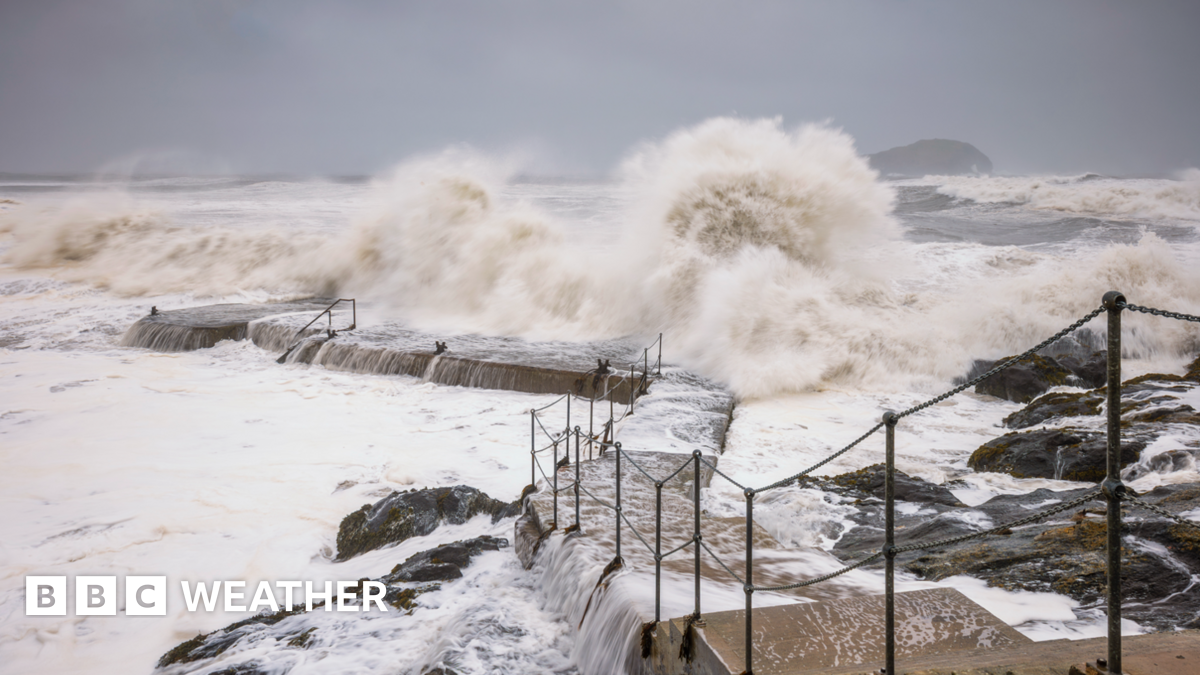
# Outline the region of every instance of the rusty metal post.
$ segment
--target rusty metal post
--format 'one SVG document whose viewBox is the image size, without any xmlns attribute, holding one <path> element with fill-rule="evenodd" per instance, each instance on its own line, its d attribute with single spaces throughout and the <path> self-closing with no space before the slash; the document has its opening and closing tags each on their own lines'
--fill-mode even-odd
<svg viewBox="0 0 1200 675">
<path fill-rule="evenodd" d="M 693 485 L 694 499 L 694 533 L 693 537 L 694 559 L 694 593 L 695 609 L 694 614 L 698 624 L 701 614 L 700 586 L 701 580 L 701 518 L 700 495 L 701 469 L 701 450 L 693 450 L 694 466 L 694 481 Z"/>
<path fill-rule="evenodd" d="M 580 427 L 576 426 L 574 430 L 576 443 L 575 452 L 575 481 L 574 486 L 575 508 L 575 522 L 574 526 L 577 532 L 581 528 L 580 519 L 580 431 Z"/>
<path fill-rule="evenodd" d="M 746 500 L 746 574 L 744 589 L 745 597 L 745 675 L 753 675 L 752 666 L 752 595 L 754 591 L 753 582 L 753 506 L 755 494 L 755 489 L 747 488 L 744 493 Z"/>
<path fill-rule="evenodd" d="M 621 444 L 617 443 L 613 445 L 615 450 L 616 472 L 615 506 L 616 524 L 616 557 L 621 559 L 621 508 Z"/>
<path fill-rule="evenodd" d="M 655 550 L 655 619 L 656 625 L 661 619 L 661 566 L 662 558 L 661 551 L 662 499 L 663 481 L 655 481 L 656 497 L 656 504 L 655 511 L 656 515 Z"/>
<path fill-rule="evenodd" d="M 631 416 L 634 412 L 634 408 L 636 396 L 636 390 L 634 386 L 634 364 L 630 364 L 630 373 L 629 386 L 630 392 L 629 413 Z"/>
<path fill-rule="evenodd" d="M 553 499 L 553 519 L 554 527 L 558 528 L 558 489 L 557 485 L 558 467 L 558 460 L 557 456 L 558 442 L 556 439 L 553 443 L 553 461 L 552 465 L 553 469 L 552 487 Z"/>
<path fill-rule="evenodd" d="M 1103 296 L 1103 305 L 1107 310 L 1107 474 L 1101 488 L 1107 500 L 1107 553 L 1108 673 L 1122 673 L 1121 622 L 1121 498 L 1125 490 L 1120 476 L 1121 440 L 1121 311 L 1125 305 L 1125 298 L 1120 292 L 1110 291 Z"/>
<path fill-rule="evenodd" d="M 882 417 L 886 426 L 885 513 L 885 542 L 883 551 L 886 561 L 885 584 L 885 675 L 895 675 L 895 614 L 894 561 L 895 557 L 894 534 L 894 508 L 895 438 L 895 427 L 899 418 L 895 412 L 887 410 Z"/>
</svg>

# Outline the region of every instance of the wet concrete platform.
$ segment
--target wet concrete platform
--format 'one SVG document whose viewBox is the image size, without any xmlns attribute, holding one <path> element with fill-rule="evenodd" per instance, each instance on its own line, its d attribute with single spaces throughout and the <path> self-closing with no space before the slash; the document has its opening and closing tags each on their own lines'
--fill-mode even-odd
<svg viewBox="0 0 1200 675">
<path fill-rule="evenodd" d="M 761 675 L 779 675 L 843 668 L 861 669 L 864 665 L 877 674 L 882 663 L 884 639 L 884 596 L 878 595 L 754 609 L 752 670 Z M 905 659 L 968 652 L 990 652 L 1033 643 L 955 589 L 941 588 L 896 593 L 896 639 L 898 664 Z M 741 673 L 745 663 L 745 610 L 705 614 L 705 625 L 697 629 L 692 663 L 679 658 L 686 622 L 678 618 L 660 625 L 655 636 L 653 672 L 667 675 L 690 673 L 718 674 Z"/>
<path fill-rule="evenodd" d="M 187 351 L 212 347 L 221 340 L 251 340 L 258 346 L 283 356 L 285 362 L 321 366 L 336 370 L 374 374 L 411 376 L 440 384 L 546 394 L 572 393 L 583 398 L 602 398 L 624 404 L 644 394 L 649 385 L 642 376 L 659 354 L 645 355 L 641 339 L 627 338 L 586 342 L 530 341 L 512 337 L 454 334 L 441 335 L 415 330 L 391 321 L 349 331 L 353 321 L 348 303 L 339 304 L 332 312 L 332 321 L 322 318 L 309 328 L 304 327 L 334 301 L 325 297 L 286 303 L 212 305 L 163 311 L 141 319 L 126 332 L 121 345 L 165 351 Z M 594 372 L 601 361 L 610 364 L 608 374 L 596 378 Z M 448 349 L 440 355 L 434 348 L 439 341 Z"/>
<path fill-rule="evenodd" d="M 897 675 L 1098 675 L 1108 672 L 1096 663 L 1107 655 L 1106 638 L 1035 642 L 1022 635 L 953 589 L 930 589 L 897 594 Z M 883 667 L 883 595 L 825 602 L 754 609 L 753 672 L 758 675 L 880 675 Z M 657 675 L 733 675 L 744 672 L 744 611 L 706 614 L 704 626 L 696 630 L 692 662 L 679 658 L 685 622 L 682 618 L 660 623 L 654 636 L 654 650 L 648 670 Z M 1200 675 L 1200 631 L 1190 630 L 1123 637 L 1123 672 L 1129 675 Z"/>
</svg>

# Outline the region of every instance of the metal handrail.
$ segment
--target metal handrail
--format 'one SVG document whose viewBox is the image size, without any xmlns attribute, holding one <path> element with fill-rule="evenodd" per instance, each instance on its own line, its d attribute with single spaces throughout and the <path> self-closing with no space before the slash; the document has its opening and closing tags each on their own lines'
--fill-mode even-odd
<svg viewBox="0 0 1200 675">
<path fill-rule="evenodd" d="M 355 329 L 357 324 L 356 299 L 352 298 L 349 299 L 339 298 L 327 307 L 319 312 L 314 318 L 303 327 L 298 330 L 293 337 L 290 346 L 286 349 L 281 357 L 276 361 L 283 364 L 292 351 L 300 344 L 303 333 L 323 316 L 328 315 L 329 321 L 328 333 L 331 338 L 336 334 L 332 327 L 332 309 L 342 302 L 350 302 L 352 305 L 352 321 L 350 326 L 341 330 L 346 331 Z"/>
<path fill-rule="evenodd" d="M 969 382 L 967 387 L 994 375 L 1069 334 L 1102 313 L 1107 313 L 1107 474 L 1104 480 L 1084 495 L 992 529 L 943 540 L 897 546 L 895 540 L 895 431 L 900 420 L 965 390 L 965 385 L 899 413 L 886 410 L 880 422 L 847 446 L 799 474 L 759 489 L 743 487 L 695 451 L 665 479 L 657 479 L 618 444 L 608 440 L 599 445 L 616 449 L 616 505 L 605 502 L 580 485 L 579 465 L 580 427 L 574 428 L 576 442 L 575 521 L 568 532 L 580 531 L 580 490 L 602 506 L 616 511 L 616 556 L 620 560 L 622 519 L 648 550 L 650 546 L 624 514 L 621 500 L 622 458 L 655 484 L 655 544 L 651 552 L 655 560 L 655 621 L 643 626 L 643 635 L 661 620 L 661 562 L 667 557 L 695 543 L 695 611 L 687 619 L 686 631 L 703 624 L 700 606 L 701 549 L 705 551 L 728 573 L 743 585 L 746 601 L 745 624 L 745 674 L 752 675 L 752 594 L 756 591 L 778 591 L 818 584 L 883 558 L 885 562 L 885 674 L 895 675 L 895 607 L 894 560 L 899 553 L 938 547 L 1000 533 L 1017 526 L 1042 520 L 1094 499 L 1107 499 L 1107 547 L 1108 673 L 1121 673 L 1121 605 L 1120 560 L 1121 500 L 1157 513 L 1166 511 L 1131 497 L 1120 479 L 1121 311 L 1127 309 L 1179 320 L 1200 322 L 1199 317 L 1127 304 L 1123 295 L 1114 291 L 1104 295 L 1102 306 L 1018 357 L 1014 357 Z M 786 485 L 852 449 L 880 428 L 885 428 L 885 541 L 880 550 L 827 575 L 788 585 L 756 587 L 753 583 L 753 504 L 757 494 Z M 746 499 L 746 578 L 742 581 L 701 539 L 700 481 L 702 465 L 741 489 Z M 690 466 L 693 470 L 694 529 L 692 537 L 664 555 L 662 551 L 662 487 Z M 648 346 L 643 354 L 644 378 L 649 377 Z M 611 412 L 606 431 L 617 421 Z M 630 406 L 620 419 L 632 413 L 633 389 Z M 1190 526 L 1200 529 L 1200 523 L 1185 521 Z M 661 351 L 657 366 L 661 373 Z M 685 636 L 684 643 L 691 644 L 690 638 Z M 1172 519 L 1185 522 L 1168 513 Z"/>
</svg>

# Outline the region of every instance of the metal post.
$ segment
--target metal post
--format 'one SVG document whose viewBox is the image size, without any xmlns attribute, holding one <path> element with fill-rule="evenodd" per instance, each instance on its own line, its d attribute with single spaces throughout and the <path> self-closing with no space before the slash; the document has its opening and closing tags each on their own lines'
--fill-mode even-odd
<svg viewBox="0 0 1200 675">
<path fill-rule="evenodd" d="M 553 519 L 554 527 L 558 528 L 558 518 L 557 514 L 558 510 L 558 490 L 557 486 L 558 464 L 557 454 L 558 444 L 557 440 L 553 442 L 553 477 L 552 481 L 553 501 Z"/>
<path fill-rule="evenodd" d="M 536 411 L 532 409 L 530 410 L 531 417 L 531 486 L 536 485 L 536 455 L 535 451 L 536 443 Z"/>
<path fill-rule="evenodd" d="M 644 367 L 643 378 L 648 377 L 649 370 L 648 369 L 648 348 L 644 350 Z"/>
<path fill-rule="evenodd" d="M 1121 498 L 1125 489 L 1120 477 L 1121 443 L 1120 431 L 1121 413 L 1121 312 L 1125 304 L 1125 298 L 1120 292 L 1110 291 L 1103 296 L 1103 304 L 1107 311 L 1107 474 L 1101 488 L 1107 499 L 1107 554 L 1108 672 L 1118 674 L 1122 672 L 1121 661 L 1121 535 Z"/>
<path fill-rule="evenodd" d="M 615 506 L 616 524 L 616 557 L 621 559 L 621 458 L 621 446 L 619 442 L 614 445 L 615 450 L 616 472 L 616 488 L 615 492 L 616 496 Z"/>
<path fill-rule="evenodd" d="M 895 412 L 888 411 L 882 416 L 886 427 L 885 514 L 885 541 L 883 552 L 886 560 L 885 583 L 885 675 L 895 675 L 895 617 L 894 588 L 894 484 L 895 462 L 895 427 L 899 419 Z"/>
<path fill-rule="evenodd" d="M 574 486 L 575 506 L 575 526 L 576 530 L 580 529 L 580 467 L 580 427 L 576 426 L 574 430 L 576 443 L 575 454 L 575 482 Z"/>
<path fill-rule="evenodd" d="M 655 619 L 656 625 L 661 619 L 660 613 L 661 605 L 661 563 L 662 559 L 661 552 L 662 494 L 663 482 L 657 480 L 655 484 L 656 495 L 655 570 Z"/>
<path fill-rule="evenodd" d="M 755 489 L 747 488 L 744 493 L 746 498 L 746 575 L 744 590 L 746 611 L 745 618 L 745 675 L 752 675 L 752 595 L 754 590 L 753 585 L 753 506 L 755 494 Z"/>
<path fill-rule="evenodd" d="M 566 423 L 565 434 L 569 435 L 571 428 L 571 394 L 569 391 L 566 395 Z M 569 454 L 569 442 L 568 444 L 568 456 Z"/>
<path fill-rule="evenodd" d="M 658 341 L 658 359 L 656 367 L 657 374 L 661 376 L 662 354 L 662 333 L 660 333 Z"/>
<path fill-rule="evenodd" d="M 629 412 L 631 416 L 634 412 L 634 406 L 636 397 L 634 385 L 634 365 L 630 364 L 630 370 L 629 387 L 630 391 Z"/>
<path fill-rule="evenodd" d="M 698 622 L 701 615 L 700 587 L 701 571 L 701 511 L 700 502 L 701 450 L 693 450 L 694 464 L 694 482 L 693 486 L 694 498 L 694 533 L 693 537 L 694 559 L 694 591 L 695 609 L 694 614 Z"/>
<path fill-rule="evenodd" d="M 593 387 L 593 391 L 589 405 L 589 460 L 593 459 L 593 454 L 594 422 L 595 389 Z"/>
</svg>

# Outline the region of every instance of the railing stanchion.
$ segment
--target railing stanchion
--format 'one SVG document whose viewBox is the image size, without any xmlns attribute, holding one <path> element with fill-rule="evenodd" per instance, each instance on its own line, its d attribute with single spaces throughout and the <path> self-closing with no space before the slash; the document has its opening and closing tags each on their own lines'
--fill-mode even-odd
<svg viewBox="0 0 1200 675">
<path fill-rule="evenodd" d="M 557 485 L 558 467 L 558 459 L 557 455 L 558 445 L 558 441 L 553 441 L 553 477 L 552 481 L 553 501 L 553 519 L 554 527 L 558 528 L 558 489 Z"/>
<path fill-rule="evenodd" d="M 1122 672 L 1121 623 L 1121 498 L 1125 489 L 1120 476 L 1121 444 L 1121 312 L 1125 304 L 1125 297 L 1117 291 L 1110 291 L 1103 296 L 1103 305 L 1107 310 L 1107 474 L 1102 486 L 1107 500 L 1107 550 L 1108 672 L 1118 674 Z"/>
<path fill-rule="evenodd" d="M 566 395 L 566 424 L 565 435 L 569 436 L 571 429 L 571 399 L 572 397 L 570 391 Z M 567 450 L 568 450 L 567 454 L 569 457 L 569 442 L 568 440 Z"/>
<path fill-rule="evenodd" d="M 656 374 L 661 375 L 662 357 L 662 339 L 663 335 L 660 332 L 658 342 L 658 358 L 656 366 Z"/>
<path fill-rule="evenodd" d="M 589 405 L 589 431 L 588 435 L 589 441 L 588 448 L 589 446 L 589 460 L 593 459 L 594 420 L 594 414 L 595 392 L 594 387 L 593 390 Z"/>
<path fill-rule="evenodd" d="M 746 507 L 746 574 L 744 591 L 745 595 L 745 675 L 752 675 L 752 595 L 754 590 L 753 585 L 753 506 L 755 494 L 755 490 L 751 488 L 745 489 Z"/>
<path fill-rule="evenodd" d="M 662 516 L 662 497 L 663 481 L 655 481 L 656 496 L 655 515 L 656 519 L 655 544 L 655 619 L 656 625 L 661 619 L 661 544 L 662 538 L 661 534 Z"/>
<path fill-rule="evenodd" d="M 694 480 L 693 484 L 694 500 L 694 533 L 693 537 L 694 559 L 694 603 L 696 622 L 700 622 L 701 612 L 701 591 L 700 587 L 701 579 L 701 518 L 700 495 L 701 471 L 701 450 L 693 450 L 694 466 Z"/>
<path fill-rule="evenodd" d="M 615 452 L 616 472 L 615 497 L 616 551 L 616 558 L 621 558 L 621 485 L 621 443 L 614 443 Z"/>
<path fill-rule="evenodd" d="M 883 414 L 883 420 L 886 426 L 885 513 L 885 541 L 883 552 L 886 560 L 885 583 L 885 675 L 895 675 L 895 616 L 894 561 L 895 557 L 894 546 L 894 508 L 895 438 L 895 427 L 899 418 L 895 412 L 888 411 Z"/>
<path fill-rule="evenodd" d="M 629 413 L 631 416 L 634 412 L 634 408 L 636 396 L 636 393 L 634 385 L 634 364 L 630 364 L 629 391 Z"/>
<path fill-rule="evenodd" d="M 531 415 L 531 486 L 536 485 L 536 411 L 531 409 L 530 413 Z"/>
<path fill-rule="evenodd" d="M 576 443 L 575 452 L 575 481 L 574 486 L 575 508 L 575 522 L 574 526 L 577 531 L 581 528 L 580 519 L 580 431 L 580 427 L 576 426 L 574 430 Z"/>
</svg>

